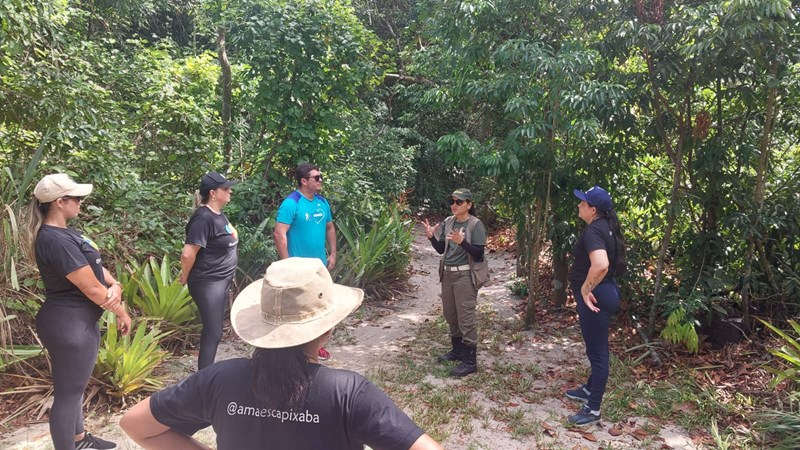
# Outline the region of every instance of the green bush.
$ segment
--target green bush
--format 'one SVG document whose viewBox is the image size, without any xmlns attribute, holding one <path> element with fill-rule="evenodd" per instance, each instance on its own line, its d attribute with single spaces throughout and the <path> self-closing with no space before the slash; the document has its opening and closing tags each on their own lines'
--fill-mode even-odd
<svg viewBox="0 0 800 450">
<path fill-rule="evenodd" d="M 163 323 L 165 328 L 185 328 L 185 326 L 194 322 L 197 316 L 197 309 L 194 303 L 186 285 L 181 285 L 178 280 L 177 271 L 173 267 L 168 255 L 164 255 L 160 264 L 152 256 L 147 263 L 138 266 L 130 277 L 130 281 L 124 285 L 123 295 L 138 309 L 145 318 L 157 319 Z"/>
<path fill-rule="evenodd" d="M 116 327 L 116 316 L 111 313 L 105 313 L 103 322 L 106 326 L 106 331 L 101 341 L 94 375 L 101 381 L 109 384 L 112 388 L 109 393 L 113 396 L 123 398 L 138 391 L 153 391 L 162 387 L 163 383 L 152 375 L 153 370 L 170 354 L 162 349 L 159 342 L 171 332 L 161 332 L 156 326 L 148 331 L 147 320 L 140 320 L 130 334 L 126 336 L 121 336 Z"/>
<path fill-rule="evenodd" d="M 521 298 L 527 297 L 529 293 L 529 289 L 527 281 L 525 278 L 518 278 L 520 279 L 515 279 L 509 288 L 514 295 Z"/>
<path fill-rule="evenodd" d="M 410 261 L 410 249 L 412 238 L 413 221 L 404 217 L 396 204 L 386 205 L 374 225 L 369 229 L 364 228 L 361 224 L 349 218 L 345 218 L 336 222 L 339 236 L 338 259 L 332 275 L 338 282 L 346 285 L 363 287 L 368 286 L 373 287 L 396 280 L 402 276 Z"/>
<path fill-rule="evenodd" d="M 239 239 L 237 273 L 236 279 L 238 286 L 243 286 L 263 276 L 267 266 L 277 259 L 277 253 L 272 235 L 273 220 L 269 218 L 264 220 L 257 226 L 237 225 Z"/>
<path fill-rule="evenodd" d="M 800 392 L 795 392 L 789 396 L 788 402 L 783 405 L 783 409 L 769 409 L 761 413 L 758 427 L 762 431 L 766 433 L 769 444 L 769 448 L 776 449 L 796 449 L 798 441 L 800 443 Z"/>
<path fill-rule="evenodd" d="M 767 367 L 767 370 L 776 375 L 771 383 L 771 387 L 776 387 L 780 382 L 787 381 L 793 386 L 800 386 L 800 323 L 793 320 L 788 320 L 788 323 L 793 330 L 796 336 L 792 336 L 788 333 L 763 320 L 759 319 L 764 325 L 777 334 L 783 339 L 784 343 L 780 348 L 768 350 L 775 356 L 781 359 L 782 367 Z"/>
<path fill-rule="evenodd" d="M 684 344 L 689 351 L 694 353 L 698 352 L 699 340 L 694 324 L 694 320 L 686 317 L 685 309 L 679 308 L 671 313 L 668 318 L 666 327 L 662 330 L 661 335 L 664 339 L 674 344 Z"/>
</svg>

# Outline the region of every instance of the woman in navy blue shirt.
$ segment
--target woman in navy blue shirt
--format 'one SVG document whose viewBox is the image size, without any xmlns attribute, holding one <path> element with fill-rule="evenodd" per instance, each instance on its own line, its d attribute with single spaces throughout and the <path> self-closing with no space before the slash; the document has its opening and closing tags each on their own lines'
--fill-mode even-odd
<svg viewBox="0 0 800 450">
<path fill-rule="evenodd" d="M 620 225 L 610 195 L 601 187 L 595 186 L 585 192 L 576 189 L 573 194 L 581 200 L 578 206 L 578 215 L 587 225 L 573 248 L 574 261 L 569 274 L 570 284 L 576 303 L 582 335 L 586 346 L 586 353 L 591 365 L 591 371 L 587 381 L 584 385 L 566 391 L 566 397 L 586 403 L 578 413 L 567 419 L 574 425 L 583 426 L 600 421 L 600 407 L 607 383 L 609 371 L 609 349 L 608 338 L 610 323 L 619 306 L 619 291 L 615 278 L 623 274 L 626 268 L 624 242 Z"/>
</svg>

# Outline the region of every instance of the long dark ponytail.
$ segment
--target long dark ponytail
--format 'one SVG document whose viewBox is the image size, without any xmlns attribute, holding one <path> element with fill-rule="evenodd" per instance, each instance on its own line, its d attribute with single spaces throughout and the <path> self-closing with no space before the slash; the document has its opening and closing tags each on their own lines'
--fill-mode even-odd
<svg viewBox="0 0 800 450">
<path fill-rule="evenodd" d="M 311 384 L 311 374 L 307 355 L 303 352 L 303 345 L 293 347 L 272 349 L 256 348 L 252 357 L 251 386 L 257 402 L 262 407 L 278 409 L 285 411 L 298 410 L 303 407 L 308 390 Z"/>
<path fill-rule="evenodd" d="M 607 219 L 615 241 L 615 254 L 613 263 L 614 271 L 613 276 L 618 277 L 623 275 L 627 269 L 627 265 L 625 257 L 626 253 L 624 238 L 618 217 L 614 209 L 612 209 L 603 214 Z"/>
</svg>

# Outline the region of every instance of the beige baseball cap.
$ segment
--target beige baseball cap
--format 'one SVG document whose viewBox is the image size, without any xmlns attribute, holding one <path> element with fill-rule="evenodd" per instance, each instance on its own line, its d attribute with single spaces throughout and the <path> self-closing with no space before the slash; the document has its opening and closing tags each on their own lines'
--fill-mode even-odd
<svg viewBox="0 0 800 450">
<path fill-rule="evenodd" d="M 61 173 L 47 175 L 42 178 L 37 184 L 34 190 L 34 195 L 40 203 L 48 203 L 65 196 L 83 197 L 89 195 L 93 189 L 93 184 L 79 184 L 72 180 L 67 174 Z"/>
</svg>

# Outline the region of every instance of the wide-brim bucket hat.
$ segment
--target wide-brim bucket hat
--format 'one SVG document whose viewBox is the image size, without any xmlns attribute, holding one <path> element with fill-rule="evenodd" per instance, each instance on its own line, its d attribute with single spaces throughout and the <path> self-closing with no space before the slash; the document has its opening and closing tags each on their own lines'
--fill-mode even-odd
<svg viewBox="0 0 800 450">
<path fill-rule="evenodd" d="M 363 290 L 334 283 L 328 271 L 320 259 L 292 257 L 274 262 L 267 269 L 263 278 L 252 283 L 243 289 L 235 299 L 231 312 L 231 321 L 235 332 L 244 341 L 256 347 L 265 348 L 281 348 L 297 346 L 312 341 L 333 328 L 362 304 L 364 294 Z"/>
</svg>

